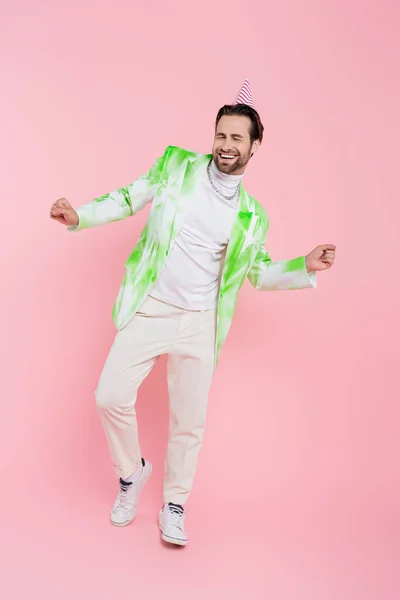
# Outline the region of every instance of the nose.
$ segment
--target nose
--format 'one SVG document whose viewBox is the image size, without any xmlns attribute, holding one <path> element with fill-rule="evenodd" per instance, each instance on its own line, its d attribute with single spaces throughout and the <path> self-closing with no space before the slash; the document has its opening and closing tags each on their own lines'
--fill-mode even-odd
<svg viewBox="0 0 400 600">
<path fill-rule="evenodd" d="M 234 146 L 227 141 L 224 141 L 223 146 L 222 144 L 221 150 L 224 152 L 229 153 L 234 151 L 233 147 Z"/>
</svg>

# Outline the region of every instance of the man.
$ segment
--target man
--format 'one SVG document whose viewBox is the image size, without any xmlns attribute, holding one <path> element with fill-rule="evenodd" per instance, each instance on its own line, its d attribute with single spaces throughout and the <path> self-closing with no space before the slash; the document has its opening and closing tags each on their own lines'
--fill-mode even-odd
<svg viewBox="0 0 400 600">
<path fill-rule="evenodd" d="M 51 206 L 51 217 L 75 231 L 123 219 L 136 213 L 152 201 L 150 216 L 137 244 L 126 264 L 126 272 L 113 309 L 113 316 L 118 332 L 102 372 L 96 392 L 96 400 L 115 470 L 119 478 L 119 491 L 111 512 L 111 522 L 117 526 L 126 526 L 135 518 L 140 493 L 151 473 L 151 465 L 141 457 L 136 423 L 135 404 L 138 388 L 161 354 L 168 354 L 168 381 L 170 401 L 170 428 L 164 480 L 164 503 L 159 515 L 159 524 L 163 540 L 172 544 L 185 545 L 187 541 L 184 525 L 184 506 L 191 491 L 204 431 L 209 390 L 222 345 L 229 331 L 239 291 L 246 277 L 258 290 L 284 290 L 316 287 L 316 271 L 331 268 L 335 258 L 335 246 L 329 244 L 318 247 L 306 256 L 273 263 L 263 246 L 268 228 L 268 219 L 263 207 L 243 189 L 241 180 L 250 159 L 259 148 L 263 137 L 263 127 L 253 102 L 247 79 L 233 105 L 225 105 L 217 115 L 212 155 L 204 155 L 170 146 L 147 173 L 128 186 L 114 191 L 74 210 L 64 198 Z"/>
</svg>

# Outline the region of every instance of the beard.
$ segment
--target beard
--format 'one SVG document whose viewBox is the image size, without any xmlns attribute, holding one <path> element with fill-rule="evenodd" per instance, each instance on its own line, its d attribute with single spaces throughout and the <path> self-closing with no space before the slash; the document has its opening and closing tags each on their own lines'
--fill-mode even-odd
<svg viewBox="0 0 400 600">
<path fill-rule="evenodd" d="M 222 159 L 220 155 L 222 150 L 218 149 L 213 153 L 213 159 L 215 164 L 219 171 L 225 174 L 234 174 L 238 171 L 242 170 L 247 164 L 251 158 L 250 153 L 245 154 L 238 154 L 232 159 Z"/>
</svg>

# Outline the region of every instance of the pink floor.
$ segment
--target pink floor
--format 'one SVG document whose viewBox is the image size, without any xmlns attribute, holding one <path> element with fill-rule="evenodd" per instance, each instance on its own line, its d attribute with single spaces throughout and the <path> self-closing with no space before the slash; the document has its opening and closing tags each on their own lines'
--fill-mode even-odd
<svg viewBox="0 0 400 600">
<path fill-rule="evenodd" d="M 179 599 L 257 599 L 268 598 L 290 600 L 394 600 L 399 597 L 399 555 L 395 554 L 398 542 L 393 516 L 396 506 L 374 506 L 374 497 L 359 499 L 371 507 L 370 519 L 362 523 L 357 505 L 338 506 L 330 498 L 329 490 L 320 490 L 320 494 L 307 495 L 297 489 L 271 489 L 270 497 L 245 494 L 239 485 L 233 486 L 230 498 L 227 493 L 214 494 L 202 478 L 196 497 L 190 504 L 187 521 L 190 543 L 185 549 L 165 546 L 160 540 L 156 521 L 161 472 L 159 467 L 144 492 L 136 522 L 127 528 L 119 529 L 110 525 L 108 515 L 115 491 L 112 477 L 90 475 L 84 480 L 68 476 L 35 483 L 35 478 L 8 479 L 9 493 L 1 498 L 1 579 L 2 599 L 39 598 L 91 598 L 106 599 L 114 597 Z M 210 474 L 214 482 L 219 478 L 216 471 Z"/>
</svg>

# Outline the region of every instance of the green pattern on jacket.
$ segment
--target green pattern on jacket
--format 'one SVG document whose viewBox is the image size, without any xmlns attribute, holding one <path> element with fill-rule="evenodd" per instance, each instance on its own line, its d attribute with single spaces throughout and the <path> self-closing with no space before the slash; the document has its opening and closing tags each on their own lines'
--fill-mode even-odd
<svg viewBox="0 0 400 600">
<path fill-rule="evenodd" d="M 132 184 L 100 197 L 88 204 L 78 207 L 79 225 L 69 230 L 76 231 L 123 219 L 135 214 L 152 201 L 150 215 L 136 246 L 127 261 L 125 274 L 113 310 L 114 323 L 119 330 L 126 325 L 146 298 L 159 275 L 182 225 L 189 205 L 197 186 L 205 172 L 211 155 L 200 154 L 176 147 L 169 146 L 148 172 L 137 179 Z M 244 190 L 241 184 L 237 215 L 226 252 L 218 300 L 216 348 L 216 364 L 230 328 L 236 305 L 238 293 L 246 277 L 258 290 L 289 290 L 316 286 L 316 274 L 306 272 L 304 255 L 295 259 L 273 262 L 264 247 L 268 224 L 267 214 L 258 202 Z"/>
</svg>

